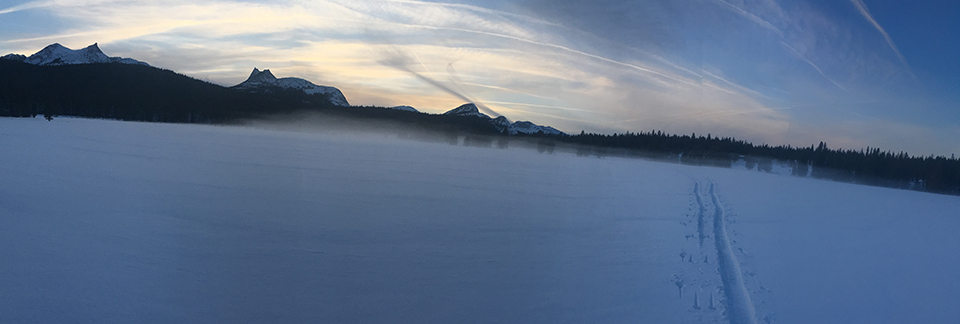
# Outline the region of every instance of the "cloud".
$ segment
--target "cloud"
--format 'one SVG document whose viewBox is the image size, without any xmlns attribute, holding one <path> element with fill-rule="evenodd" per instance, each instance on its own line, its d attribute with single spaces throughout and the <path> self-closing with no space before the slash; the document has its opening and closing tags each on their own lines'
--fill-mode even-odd
<svg viewBox="0 0 960 324">
<path fill-rule="evenodd" d="M 743 17 L 753 22 L 767 30 L 772 32 L 780 37 L 784 37 L 784 33 L 778 28 L 769 22 L 743 9 L 724 0 L 713 0 L 713 1 Z"/>
<path fill-rule="evenodd" d="M 728 18 L 708 15 L 713 8 L 675 0 L 676 11 L 658 8 L 654 17 L 645 10 L 652 2 L 621 2 L 625 13 L 618 22 L 630 23 L 634 12 L 661 20 L 640 23 L 658 32 L 635 37 L 636 28 L 625 31 L 607 29 L 581 30 L 568 19 L 523 14 L 524 10 L 503 10 L 483 4 L 356 0 L 286 0 L 259 3 L 222 0 L 163 0 L 148 3 L 124 1 L 64 0 L 30 2 L 0 10 L 11 16 L 25 10 L 41 10 L 66 26 L 52 33 L 27 36 L 0 35 L 0 46 L 37 50 L 54 41 L 75 48 L 98 42 L 108 55 L 138 58 L 156 65 L 227 86 L 244 80 L 252 67 L 269 68 L 279 77 L 293 76 L 340 88 L 352 103 L 388 106 L 407 104 L 427 112 L 443 112 L 470 100 L 515 119 L 552 125 L 566 131 L 617 132 L 656 129 L 678 133 L 713 133 L 773 144 L 804 142 L 808 138 L 787 136 L 798 128 L 812 129 L 815 125 L 796 122 L 799 116 L 828 108 L 783 109 L 807 103 L 840 102 L 836 87 L 866 98 L 855 81 L 896 74 L 883 71 L 870 74 L 871 69 L 892 69 L 858 43 L 843 23 L 831 21 L 802 5 L 785 10 L 772 0 L 756 0 L 741 2 L 712 1 L 759 28 L 732 27 Z M 578 16 L 586 22 L 608 18 L 586 14 Z M 574 1 L 574 17 L 587 5 Z M 677 39 L 662 41 L 652 38 L 661 33 Z M 552 0 L 542 5 L 558 7 Z"/>
<path fill-rule="evenodd" d="M 872 15 L 866 5 L 862 0 L 850 0 L 851 2 L 862 16 L 883 36 L 887 44 L 894 52 L 902 64 L 909 70 L 909 65 L 901 52 L 887 32 L 884 29 L 876 20 Z"/>
<path fill-rule="evenodd" d="M 58 1 L 49 0 L 51 1 L 39 1 L 27 2 L 22 4 L 9 7 L 0 10 L 0 15 L 12 13 L 25 10 L 35 9 L 58 5 Z"/>
<path fill-rule="evenodd" d="M 465 102 L 473 102 L 483 113 L 492 114 L 494 118 L 502 115 L 494 111 L 482 103 L 474 99 L 468 97 L 460 91 L 457 91 L 442 83 L 413 70 L 409 66 L 413 64 L 412 59 L 403 52 L 398 49 L 392 51 L 383 53 L 384 58 L 377 63 L 391 67 L 410 74 L 442 91 L 461 99 Z"/>
<path fill-rule="evenodd" d="M 409 4 L 414 4 L 426 6 L 437 6 L 464 9 L 488 14 L 492 14 L 517 18 L 530 22 L 555 27 L 562 27 L 561 25 L 553 22 L 551 22 L 534 17 L 500 10 L 494 10 L 477 6 L 455 3 L 430 2 L 406 0 L 385 0 L 391 2 Z"/>
<path fill-rule="evenodd" d="M 825 74 L 823 70 L 813 62 L 807 58 L 801 53 L 791 46 L 786 43 L 781 41 L 781 44 L 786 48 L 799 59 L 803 61 L 809 65 L 816 70 L 819 74 L 842 90 L 846 91 L 846 88 L 845 88 L 837 82 Z"/>
<path fill-rule="evenodd" d="M 615 59 L 577 47 L 553 31 L 569 29 L 542 19 L 469 5 L 404 1 L 290 1 L 265 4 L 209 0 L 194 2 L 172 0 L 147 5 L 127 2 L 76 1 L 68 5 L 48 3 L 34 5 L 78 24 L 58 34 L 34 38 L 4 40 L 42 45 L 47 42 L 70 40 L 78 45 L 99 42 L 108 50 L 114 44 L 127 44 L 124 55 L 143 58 L 137 51 L 147 54 L 149 62 L 177 70 L 202 74 L 206 78 L 228 85 L 241 81 L 253 65 L 271 69 L 279 75 L 298 76 L 348 89 L 373 89 L 407 99 L 402 92 L 437 98 L 434 88 L 462 101 L 474 101 L 493 115 L 497 114 L 482 104 L 487 100 L 518 115 L 514 118 L 547 117 L 561 121 L 569 129 L 614 123 L 617 113 L 668 119 L 672 118 L 656 111 L 682 111 L 699 104 L 703 94 L 724 93 L 716 101 L 736 97 L 737 104 L 751 101 L 749 92 L 726 79 L 722 83 L 704 82 L 699 74 L 648 52 L 648 61 Z M 460 74 L 449 84 L 438 81 L 455 77 L 450 73 L 442 74 L 454 61 Z M 385 105 L 384 98 L 368 90 L 361 92 Z M 352 102 L 362 103 L 363 94 L 359 98 L 347 93 Z M 619 129 L 631 129 L 638 124 L 620 124 Z M 466 95 L 461 86 L 470 87 L 475 94 Z M 740 118 L 741 124 L 751 122 L 751 118 Z M 641 99 L 632 94 L 646 93 Z M 717 102 L 717 107 L 732 107 Z M 283 37 L 293 33 L 300 37 Z"/>
</svg>

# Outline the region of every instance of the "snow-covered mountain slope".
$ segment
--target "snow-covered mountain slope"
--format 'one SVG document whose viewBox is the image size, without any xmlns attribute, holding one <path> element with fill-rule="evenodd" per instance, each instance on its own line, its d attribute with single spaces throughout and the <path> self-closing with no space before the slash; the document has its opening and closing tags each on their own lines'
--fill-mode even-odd
<svg viewBox="0 0 960 324">
<path fill-rule="evenodd" d="M 465 116 L 480 117 L 488 120 L 502 132 L 505 131 L 511 135 L 520 133 L 527 134 L 534 134 L 541 133 L 551 135 L 559 135 L 564 133 L 550 126 L 540 126 L 528 121 L 519 121 L 511 123 L 505 116 L 499 116 L 496 118 L 492 118 L 487 115 L 480 112 L 477 106 L 473 103 L 467 103 L 444 113 L 442 115 Z"/>
<path fill-rule="evenodd" d="M 534 134 L 541 133 L 549 135 L 560 135 L 564 133 L 550 126 L 540 126 L 528 121 L 519 121 L 511 123 L 504 116 L 500 116 L 492 120 L 492 123 L 502 131 L 505 129 L 511 135 L 520 133 L 525 134 Z"/>
<path fill-rule="evenodd" d="M 489 119 L 489 116 L 480 112 L 477 106 L 473 103 L 467 103 L 462 105 L 443 113 L 443 115 L 458 116 L 470 116 L 484 118 Z"/>
<path fill-rule="evenodd" d="M 534 124 L 528 121 L 518 121 L 513 123 L 512 127 L 513 131 L 520 133 L 532 134 L 541 132 L 545 134 L 552 135 L 556 135 L 563 134 L 562 132 L 552 127 L 548 126 L 543 126 Z"/>
<path fill-rule="evenodd" d="M 147 63 L 128 58 L 114 57 L 109 57 L 102 52 L 96 43 L 85 48 L 77 50 L 73 50 L 63 46 L 58 43 L 54 43 L 44 48 L 38 52 L 28 57 L 17 54 L 9 54 L 2 57 L 4 59 L 8 59 L 20 61 L 30 64 L 48 66 L 81 64 L 104 63 L 115 63 L 144 65 L 149 66 Z"/>
<path fill-rule="evenodd" d="M 314 84 L 304 79 L 292 77 L 277 78 L 267 69 L 261 71 L 255 67 L 247 80 L 233 87 L 237 89 L 249 91 L 268 91 L 274 87 L 301 90 L 308 94 L 324 94 L 329 95 L 331 103 L 341 106 L 350 106 L 345 97 L 340 90 L 334 87 L 322 86 Z"/>
<path fill-rule="evenodd" d="M 387 108 L 393 109 L 406 111 L 415 112 L 419 112 L 418 110 L 411 106 L 403 105 L 399 106 L 397 106 L 389 107 Z"/>
<path fill-rule="evenodd" d="M 199 322 L 390 323 L 960 323 L 960 248 L 960 201 L 957 197 L 768 174 L 763 172 L 659 163 L 633 159 L 578 157 L 568 153 L 540 154 L 535 150 L 478 148 L 406 141 L 373 136 L 302 133 L 224 126 L 144 123 L 78 119 L 0 118 L 0 312 L 5 323 L 113 322 L 160 323 Z"/>
<path fill-rule="evenodd" d="M 21 62 L 25 61 L 27 57 L 24 55 L 20 54 L 16 54 L 10 53 L 12 54 L 8 54 L 1 57 L 0 58 L 1 59 L 11 60 Z"/>
</svg>

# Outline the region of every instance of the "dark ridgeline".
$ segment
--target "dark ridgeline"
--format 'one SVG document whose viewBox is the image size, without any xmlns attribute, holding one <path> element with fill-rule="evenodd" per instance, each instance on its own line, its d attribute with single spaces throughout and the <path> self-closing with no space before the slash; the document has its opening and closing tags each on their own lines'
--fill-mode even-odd
<svg viewBox="0 0 960 324">
<path fill-rule="evenodd" d="M 307 94 L 298 89 L 273 88 L 268 92 L 255 92 L 233 89 L 191 78 L 171 71 L 148 66 L 114 63 L 64 65 L 60 66 L 40 66 L 0 58 L 0 116 L 24 117 L 47 116 L 73 116 L 138 121 L 185 123 L 235 123 L 243 120 L 308 111 L 360 119 L 385 120 L 428 131 L 452 132 L 498 133 L 497 129 L 486 121 L 376 107 L 346 107 L 333 105 L 326 94 Z"/>
<path fill-rule="evenodd" d="M 53 66 L 37 66 L 10 59 L 0 59 L 0 116 L 26 117 L 63 115 L 136 121 L 188 123 L 232 123 L 247 119 L 307 112 L 378 122 L 387 121 L 407 128 L 439 134 L 455 145 L 462 136 L 464 145 L 507 147 L 505 138 L 521 138 L 534 142 L 540 152 L 553 152 L 556 147 L 570 146 L 580 155 L 614 155 L 643 157 L 684 163 L 730 167 L 733 162 L 744 159 L 748 166 L 756 165 L 759 170 L 771 171 L 773 159 L 793 165 L 796 175 L 804 176 L 809 168 L 811 177 L 866 184 L 960 195 L 960 160 L 941 156 L 911 156 L 903 152 L 895 153 L 874 148 L 859 150 L 829 149 L 824 143 L 803 147 L 756 145 L 729 137 L 666 134 L 658 131 L 606 135 L 583 133 L 576 135 L 510 134 L 484 118 L 473 116 L 438 115 L 378 107 L 344 107 L 331 104 L 327 96 L 320 94 L 309 95 L 295 88 L 256 93 L 223 87 L 150 66 L 112 63 Z"/>
<path fill-rule="evenodd" d="M 209 123 L 224 122 L 258 110 L 269 105 L 281 107 L 298 107 L 303 105 L 294 99 L 277 96 L 259 96 L 234 91 L 172 72 L 147 66 L 109 63 L 54 66 L 41 66 L 0 59 L 0 114 L 5 116 L 64 115 L 142 121 L 173 122 L 198 122 Z"/>
</svg>

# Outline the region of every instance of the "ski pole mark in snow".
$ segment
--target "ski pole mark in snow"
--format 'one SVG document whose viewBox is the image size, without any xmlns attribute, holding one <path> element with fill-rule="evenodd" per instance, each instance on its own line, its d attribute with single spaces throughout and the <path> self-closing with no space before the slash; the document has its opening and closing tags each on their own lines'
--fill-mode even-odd
<svg viewBox="0 0 960 324">
<path fill-rule="evenodd" d="M 699 304 L 699 299 L 698 292 L 695 291 L 694 298 L 694 303 L 693 308 L 697 310 L 700 310 L 701 308 Z"/>
<path fill-rule="evenodd" d="M 682 277 L 675 275 L 674 277 L 674 281 L 676 285 L 678 288 L 679 293 L 679 297 L 682 298 L 683 294 L 683 292 L 684 282 Z"/>
<path fill-rule="evenodd" d="M 716 306 L 714 301 L 714 297 L 712 293 L 711 294 L 710 296 L 709 309 L 714 310 L 716 310 Z"/>
<path fill-rule="evenodd" d="M 706 237 L 705 232 L 705 223 L 704 219 L 705 209 L 699 189 L 699 182 L 695 182 L 694 189 L 695 197 L 698 207 L 697 216 L 697 220 L 698 224 L 697 227 L 699 239 L 699 244 L 702 249 L 703 243 Z"/>
<path fill-rule="evenodd" d="M 756 311 L 746 288 L 738 260 L 733 251 L 725 226 L 723 209 L 715 190 L 715 184 L 711 183 L 710 188 L 710 193 L 715 210 L 714 221 L 714 234 L 718 256 L 719 269 L 724 291 L 727 316 L 731 324 L 740 324 L 745 323 L 756 324 Z"/>
<path fill-rule="evenodd" d="M 688 294 L 679 294 L 680 298 L 689 301 L 691 289 L 693 298 L 687 311 L 692 317 L 692 322 L 703 323 L 720 323 L 725 321 L 721 307 L 714 300 L 714 295 L 722 294 L 722 283 L 717 272 L 717 268 L 710 263 L 711 255 L 715 255 L 715 244 L 704 244 L 711 237 L 709 233 L 710 229 L 709 225 L 711 214 L 708 213 L 707 200 L 700 192 L 702 187 L 696 180 L 692 189 L 694 194 L 689 210 L 688 219 L 683 222 L 685 228 L 689 224 L 690 232 L 685 234 L 684 238 L 685 246 L 678 251 L 680 255 L 680 273 L 675 276 L 671 283 L 677 284 L 677 278 L 683 278 L 683 287 L 678 287 L 681 293 L 686 289 Z M 688 240 L 694 237 L 694 241 Z"/>
<path fill-rule="evenodd" d="M 746 279 L 737 256 L 737 252 L 746 257 L 750 256 L 742 249 L 735 249 L 733 245 L 734 241 L 731 236 L 737 234 L 732 229 L 727 229 L 727 223 L 732 221 L 733 215 L 726 215 L 716 190 L 716 186 L 712 181 L 708 189 L 701 185 L 699 181 L 694 181 L 693 192 L 696 205 L 692 207 L 689 223 L 697 222 L 696 233 L 688 234 L 685 238 L 693 236 L 698 238 L 697 243 L 689 242 L 691 246 L 687 246 L 678 251 L 681 263 L 681 273 L 674 275 L 672 282 L 677 286 L 679 298 L 684 299 L 683 288 L 693 288 L 692 304 L 689 311 L 697 317 L 696 322 L 707 323 L 754 324 L 758 323 L 756 315 L 757 311 L 753 303 L 745 280 L 752 279 L 753 285 L 761 285 L 753 272 L 748 273 Z M 713 238 L 714 243 L 709 245 L 709 238 Z M 699 300 L 703 294 L 704 301 Z M 707 190 L 710 196 L 706 198 Z M 715 258 L 716 262 L 709 262 Z M 710 204 L 713 208 L 711 214 Z"/>
</svg>

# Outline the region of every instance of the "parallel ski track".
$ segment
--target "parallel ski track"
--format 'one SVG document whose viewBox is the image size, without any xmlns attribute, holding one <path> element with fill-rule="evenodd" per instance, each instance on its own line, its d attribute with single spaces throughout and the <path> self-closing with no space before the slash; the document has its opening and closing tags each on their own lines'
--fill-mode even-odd
<svg viewBox="0 0 960 324">
<path fill-rule="evenodd" d="M 756 311 L 744 282 L 739 261 L 734 253 L 726 230 L 724 212 L 715 190 L 715 185 L 711 182 L 710 193 L 715 210 L 714 221 L 714 234 L 718 257 L 719 270 L 723 286 L 727 314 L 727 318 L 731 324 L 756 324 Z M 699 203 L 699 191 L 697 196 Z"/>
</svg>

